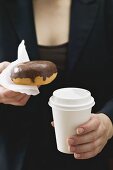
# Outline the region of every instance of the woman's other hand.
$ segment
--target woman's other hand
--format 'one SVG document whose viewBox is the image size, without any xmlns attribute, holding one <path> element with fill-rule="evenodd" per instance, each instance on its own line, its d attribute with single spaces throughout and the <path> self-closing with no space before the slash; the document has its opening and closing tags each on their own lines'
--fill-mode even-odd
<svg viewBox="0 0 113 170">
<path fill-rule="evenodd" d="M 0 85 L 0 103 L 13 105 L 20 106 L 24 106 L 27 102 L 29 100 L 30 96 L 28 96 L 28 95 L 17 92 L 12 91 L 7 89 Z M 6 61 L 5 61 L 1 63 L 0 64 L 0 74 L 10 63 Z"/>
<path fill-rule="evenodd" d="M 95 156 L 102 151 L 102 150 L 106 144 L 109 139 L 113 136 L 113 128 L 112 123 L 108 116 L 102 113 L 98 114 L 93 114 L 91 115 L 91 119 L 86 123 L 77 128 L 76 133 L 78 134 L 67 139 L 67 141 L 69 150 L 70 151 L 73 153 L 74 153 L 74 157 L 77 159 L 86 159 L 91 158 Z"/>
</svg>

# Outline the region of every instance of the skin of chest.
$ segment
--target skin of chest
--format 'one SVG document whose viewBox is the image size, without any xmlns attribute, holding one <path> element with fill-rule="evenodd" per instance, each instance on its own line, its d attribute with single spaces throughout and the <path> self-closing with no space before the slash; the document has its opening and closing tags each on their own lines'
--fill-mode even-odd
<svg viewBox="0 0 113 170">
<path fill-rule="evenodd" d="M 69 31 L 70 15 L 70 10 L 71 2 L 67 4 L 63 5 L 63 4 L 61 5 L 49 3 L 42 3 L 39 1 L 34 1 L 33 5 L 34 13 L 34 18 L 36 34 L 38 43 L 44 45 L 58 45 L 63 43 L 68 42 Z"/>
</svg>

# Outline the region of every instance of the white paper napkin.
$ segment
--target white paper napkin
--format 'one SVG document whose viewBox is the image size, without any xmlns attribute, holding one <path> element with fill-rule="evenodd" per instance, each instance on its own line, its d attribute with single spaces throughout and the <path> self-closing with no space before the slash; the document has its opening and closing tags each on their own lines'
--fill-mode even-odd
<svg viewBox="0 0 113 170">
<path fill-rule="evenodd" d="M 8 66 L 6 69 L 4 69 L 0 75 L 0 84 L 4 87 L 10 90 L 17 92 L 24 93 L 28 95 L 35 95 L 39 94 L 39 90 L 37 86 L 20 85 L 18 85 L 14 84 L 10 77 L 12 68 L 16 65 L 23 62 L 29 61 L 29 58 L 26 50 L 25 48 L 24 41 L 23 39 L 18 48 L 18 57 L 16 61 L 14 61 L 10 64 Z"/>
</svg>

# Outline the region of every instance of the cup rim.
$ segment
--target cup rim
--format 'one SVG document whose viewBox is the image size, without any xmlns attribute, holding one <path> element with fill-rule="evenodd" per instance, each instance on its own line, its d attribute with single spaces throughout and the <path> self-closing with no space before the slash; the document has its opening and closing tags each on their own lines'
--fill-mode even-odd
<svg viewBox="0 0 113 170">
<path fill-rule="evenodd" d="M 86 89 L 81 88 L 70 87 L 66 87 L 57 89 L 53 92 L 53 96 L 54 96 L 58 99 L 62 99 L 60 100 L 65 99 L 65 101 L 68 100 L 66 101 L 71 100 L 79 100 L 83 99 L 84 100 L 86 98 L 91 96 L 91 92 Z M 66 98 L 57 96 L 55 93 L 58 93 L 56 92 L 64 89 L 75 89 L 73 90 L 77 89 L 75 90 L 81 90 L 87 92 L 87 95 L 83 96 L 79 98 Z"/>
<path fill-rule="evenodd" d="M 53 100 L 52 102 L 52 96 L 51 96 L 48 103 L 50 105 L 48 106 L 55 107 L 58 109 L 63 110 L 69 110 L 67 111 L 71 110 L 69 111 L 73 110 L 77 111 L 75 110 L 82 110 L 90 108 L 94 106 L 95 104 L 94 98 L 91 96 L 91 101 L 89 103 L 75 106 L 76 105 L 63 105 L 56 103 L 55 104 Z"/>
</svg>

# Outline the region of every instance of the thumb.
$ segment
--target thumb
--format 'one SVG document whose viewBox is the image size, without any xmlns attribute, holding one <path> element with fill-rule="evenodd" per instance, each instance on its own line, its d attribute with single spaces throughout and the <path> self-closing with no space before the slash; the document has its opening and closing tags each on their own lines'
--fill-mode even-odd
<svg viewBox="0 0 113 170">
<path fill-rule="evenodd" d="M 52 121 L 51 124 L 54 128 L 54 121 Z"/>
<path fill-rule="evenodd" d="M 10 63 L 11 62 L 3 61 L 5 62 L 1 62 L 0 65 L 0 74 Z"/>
</svg>

